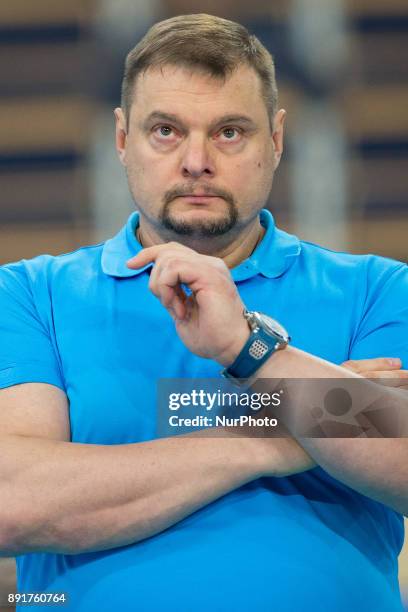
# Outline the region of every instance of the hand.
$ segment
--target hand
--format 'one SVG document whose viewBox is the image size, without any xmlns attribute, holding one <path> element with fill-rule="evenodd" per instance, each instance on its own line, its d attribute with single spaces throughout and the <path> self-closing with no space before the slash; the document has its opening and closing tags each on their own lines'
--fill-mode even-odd
<svg viewBox="0 0 408 612">
<path fill-rule="evenodd" d="M 150 289 L 174 319 L 178 335 L 188 349 L 199 356 L 217 361 L 224 366 L 228 366 L 234 361 L 250 335 L 249 326 L 243 316 L 244 305 L 239 295 L 228 268 L 222 259 L 201 254 L 176 242 L 172 242 L 145 248 L 127 262 L 129 268 L 136 269 L 144 266 L 151 262 L 154 263 L 149 283 Z M 188 297 L 181 284 L 188 286 L 192 293 Z"/>
<path fill-rule="evenodd" d="M 387 384 L 392 384 L 392 386 L 408 388 L 408 371 L 402 369 L 402 361 L 398 358 L 372 358 L 374 359 L 360 360 L 350 360 L 340 364 L 344 367 L 358 374 L 367 378 L 378 379 L 387 379 Z"/>
</svg>

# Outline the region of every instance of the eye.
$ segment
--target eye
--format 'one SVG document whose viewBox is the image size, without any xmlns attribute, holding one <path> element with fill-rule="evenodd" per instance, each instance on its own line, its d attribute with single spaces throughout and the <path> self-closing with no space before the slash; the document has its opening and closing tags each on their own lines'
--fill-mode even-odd
<svg viewBox="0 0 408 612">
<path fill-rule="evenodd" d="M 220 135 L 223 141 L 235 142 L 239 140 L 242 133 L 238 128 L 232 127 L 226 127 L 221 130 Z"/>
<path fill-rule="evenodd" d="M 168 125 L 159 125 L 161 126 L 156 126 L 153 130 L 154 134 L 158 137 L 160 138 L 167 139 L 171 136 L 174 135 L 174 131 L 172 127 Z"/>
</svg>

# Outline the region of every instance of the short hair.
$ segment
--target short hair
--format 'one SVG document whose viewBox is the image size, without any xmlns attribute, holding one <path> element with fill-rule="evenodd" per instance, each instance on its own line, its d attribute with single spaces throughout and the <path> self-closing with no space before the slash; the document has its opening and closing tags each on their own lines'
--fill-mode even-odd
<svg viewBox="0 0 408 612">
<path fill-rule="evenodd" d="M 178 16 L 159 22 L 152 26 L 141 40 L 127 55 L 123 80 L 121 104 L 128 125 L 133 100 L 134 88 L 137 77 L 151 68 L 173 65 L 201 70 L 217 78 L 226 79 L 239 65 L 246 64 L 253 68 L 260 78 L 263 98 L 267 108 L 271 126 L 277 108 L 278 98 L 273 57 L 256 36 L 250 34 L 244 26 L 235 22 L 207 14 L 191 14 Z"/>
</svg>

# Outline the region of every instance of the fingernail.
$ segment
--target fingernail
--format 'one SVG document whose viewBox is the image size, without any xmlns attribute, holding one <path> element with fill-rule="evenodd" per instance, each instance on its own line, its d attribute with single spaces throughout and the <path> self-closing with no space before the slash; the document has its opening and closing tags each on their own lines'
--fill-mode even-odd
<svg viewBox="0 0 408 612">
<path fill-rule="evenodd" d="M 401 366 L 401 360 L 398 358 L 390 358 L 389 357 L 388 362 L 391 366 L 397 367 Z"/>
</svg>

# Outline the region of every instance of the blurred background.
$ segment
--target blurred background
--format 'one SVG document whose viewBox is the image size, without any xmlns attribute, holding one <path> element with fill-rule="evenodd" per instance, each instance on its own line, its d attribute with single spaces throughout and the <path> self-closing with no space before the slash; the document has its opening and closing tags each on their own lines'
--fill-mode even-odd
<svg viewBox="0 0 408 612">
<path fill-rule="evenodd" d="M 330 248 L 358 253 L 373 252 L 407 262 L 408 248 L 408 4 L 406 0 L 250 0 L 189 0 L 17 0 L 0 2 L 0 264 L 45 253 L 57 254 L 106 239 L 120 228 L 134 207 L 128 192 L 124 172 L 115 155 L 113 107 L 120 105 L 120 89 L 125 55 L 155 21 L 178 14 L 204 12 L 240 21 L 256 34 L 275 57 L 281 106 L 288 110 L 286 149 L 268 205 L 281 228 Z M 0 560 L 0 594 L 14 590 L 14 560 Z M 400 573 L 401 584 L 408 600 L 408 551 L 401 554 Z"/>
</svg>

